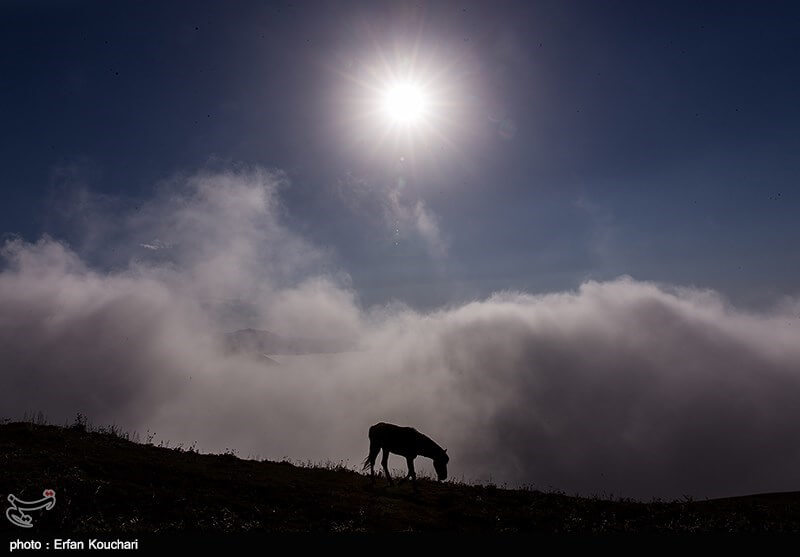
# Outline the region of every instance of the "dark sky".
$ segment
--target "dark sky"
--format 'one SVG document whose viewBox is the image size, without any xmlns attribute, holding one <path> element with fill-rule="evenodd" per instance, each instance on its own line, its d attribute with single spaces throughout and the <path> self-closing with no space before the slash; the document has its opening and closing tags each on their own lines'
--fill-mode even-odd
<svg viewBox="0 0 800 557">
<path fill-rule="evenodd" d="M 282 170 L 291 184 L 282 193 L 285 220 L 308 240 L 331 250 L 365 306 L 396 298 L 423 308 L 485 296 L 497 290 L 553 291 L 577 286 L 582 281 L 620 276 L 717 289 L 741 305 L 764 305 L 797 291 L 800 268 L 796 219 L 800 205 L 800 134 L 800 10 L 795 3 L 709 2 L 74 2 L 5 2 L 0 5 L 0 120 L 3 130 L 0 140 L 0 231 L 33 240 L 45 232 L 78 244 L 75 220 L 56 218 L 67 192 L 80 187 L 114 198 L 126 208 L 152 196 L 161 180 L 209 166 L 244 164 Z M 364 75 L 381 62 L 390 69 L 408 61 L 426 76 L 435 75 L 446 97 L 430 128 L 400 142 L 380 141 L 364 110 Z"/>
</svg>

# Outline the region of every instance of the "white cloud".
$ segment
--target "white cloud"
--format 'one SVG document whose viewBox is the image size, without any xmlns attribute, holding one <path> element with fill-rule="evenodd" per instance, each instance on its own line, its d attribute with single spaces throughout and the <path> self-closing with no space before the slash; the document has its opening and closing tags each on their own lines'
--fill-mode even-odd
<svg viewBox="0 0 800 557">
<path fill-rule="evenodd" d="M 394 241 L 405 242 L 411 239 L 420 241 L 432 258 L 439 259 L 445 257 L 450 243 L 440 228 L 438 216 L 429 208 L 423 199 L 413 197 L 406 192 L 407 185 L 404 179 L 400 178 L 386 186 L 370 184 L 365 180 L 349 176 L 336 184 L 336 192 L 339 198 L 347 208 L 365 219 L 367 223 L 373 225 L 377 222 Z"/>
</svg>

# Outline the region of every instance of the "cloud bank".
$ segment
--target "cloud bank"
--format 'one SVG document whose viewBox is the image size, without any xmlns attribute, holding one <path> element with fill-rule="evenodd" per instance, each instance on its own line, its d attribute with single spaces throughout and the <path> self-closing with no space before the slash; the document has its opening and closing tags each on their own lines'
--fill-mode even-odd
<svg viewBox="0 0 800 557">
<path fill-rule="evenodd" d="M 86 257 L 59 240 L 45 237 L 32 244 L 15 238 L 4 245 L 0 289 L 0 410 L 9 417 L 40 410 L 57 422 L 82 412 L 98 423 L 115 423 L 129 429 L 157 431 L 158 438 L 197 444 L 203 451 L 235 448 L 243 455 L 360 461 L 366 455 L 368 426 L 380 420 L 414 425 L 450 449 L 452 477 L 640 497 L 717 496 L 798 488 L 800 463 L 800 320 L 796 301 L 787 301 L 778 311 L 757 314 L 739 311 L 714 292 L 646 283 L 624 277 L 608 282 L 586 282 L 577 291 L 540 295 L 506 292 L 464 305 L 421 314 L 402 306 L 362 308 L 344 273 L 330 273 L 327 252 L 308 243 L 283 225 L 279 193 L 286 184 L 284 176 L 258 169 L 241 169 L 170 179 L 151 202 L 118 216 L 106 249 L 126 254 L 124 265 L 89 265 Z M 277 367 L 225 349 L 221 332 L 251 325 L 283 334 L 346 342 L 354 349 L 343 353 L 282 357 Z"/>
</svg>

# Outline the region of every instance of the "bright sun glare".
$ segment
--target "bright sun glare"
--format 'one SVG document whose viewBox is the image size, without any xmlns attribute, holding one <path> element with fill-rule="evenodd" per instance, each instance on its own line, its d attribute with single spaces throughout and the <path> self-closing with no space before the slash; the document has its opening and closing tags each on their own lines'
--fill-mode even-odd
<svg viewBox="0 0 800 557">
<path fill-rule="evenodd" d="M 427 113 L 429 108 L 429 99 L 424 90 L 418 85 L 411 82 L 400 82 L 388 86 L 384 92 L 382 101 L 382 108 L 385 115 L 394 123 L 399 125 L 408 126 L 420 123 Z"/>
</svg>

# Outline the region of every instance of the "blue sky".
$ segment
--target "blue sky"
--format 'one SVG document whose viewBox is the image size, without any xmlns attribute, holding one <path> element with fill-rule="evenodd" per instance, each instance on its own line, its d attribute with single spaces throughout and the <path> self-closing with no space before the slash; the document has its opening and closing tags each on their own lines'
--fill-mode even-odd
<svg viewBox="0 0 800 557">
<path fill-rule="evenodd" d="M 509 288 L 537 292 L 571 289 L 587 279 L 609 279 L 626 273 L 637 279 L 714 288 L 742 306 L 763 306 L 797 293 L 800 265 L 797 238 L 800 107 L 799 9 L 794 3 L 680 2 L 295 2 L 178 3 L 174 2 L 4 2 L 0 7 L 0 120 L 4 125 L 0 141 L 0 232 L 34 240 L 45 232 L 76 244 L 76 220 L 56 218 L 68 190 L 82 188 L 118 199 L 121 212 L 154 195 L 160 181 L 202 168 L 244 164 L 282 170 L 292 185 L 281 192 L 287 225 L 313 243 L 329 249 L 365 306 L 398 298 L 420 309 L 455 303 Z M 362 113 L 360 75 L 380 59 L 424 61 L 429 71 L 438 72 L 450 94 L 448 119 L 434 140 L 413 136 L 405 147 L 376 142 Z M 436 249 L 418 226 L 420 214 L 436 225 Z"/>
</svg>

